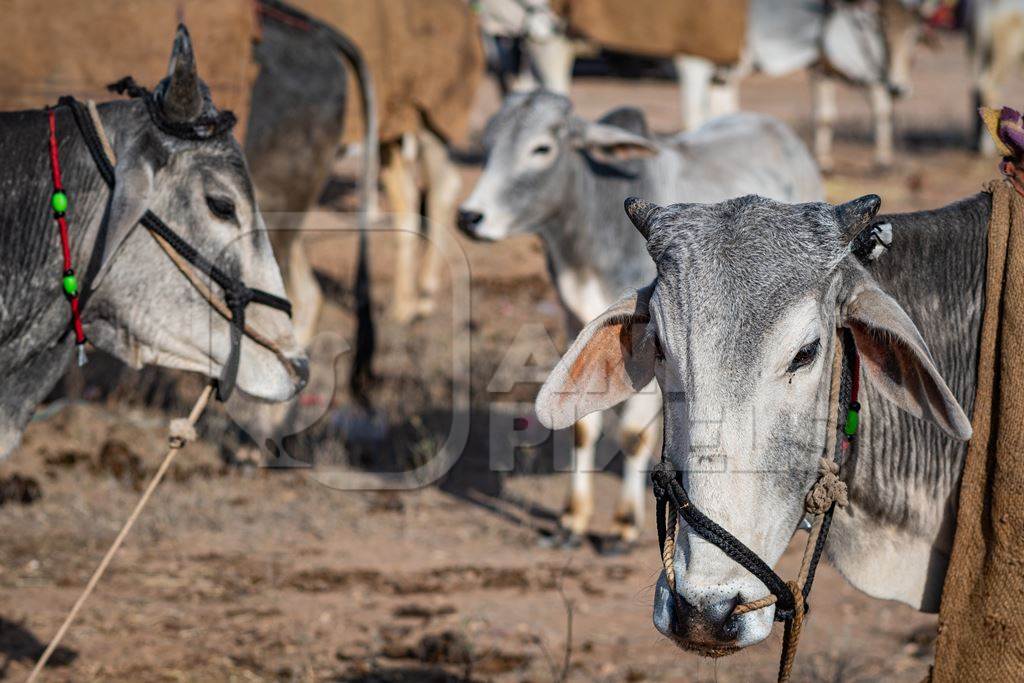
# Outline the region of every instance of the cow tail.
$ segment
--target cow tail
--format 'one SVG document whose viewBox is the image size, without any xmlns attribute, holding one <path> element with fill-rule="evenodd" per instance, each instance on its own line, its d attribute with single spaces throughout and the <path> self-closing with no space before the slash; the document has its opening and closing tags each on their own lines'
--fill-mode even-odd
<svg viewBox="0 0 1024 683">
<path fill-rule="evenodd" d="M 376 344 L 376 334 L 372 311 L 370 266 L 368 248 L 368 235 L 377 204 L 377 181 L 379 173 L 379 135 L 376 97 L 370 71 L 359 49 L 349 38 L 327 24 L 279 0 L 259 0 L 262 4 L 283 13 L 321 33 L 352 67 L 358 81 L 363 105 L 364 133 L 364 150 L 362 176 L 360 186 L 360 207 L 358 223 L 358 262 L 354 286 L 355 303 L 357 323 L 356 343 L 349 385 L 353 397 L 365 408 L 370 406 L 368 393 L 374 377 L 372 367 Z"/>
</svg>

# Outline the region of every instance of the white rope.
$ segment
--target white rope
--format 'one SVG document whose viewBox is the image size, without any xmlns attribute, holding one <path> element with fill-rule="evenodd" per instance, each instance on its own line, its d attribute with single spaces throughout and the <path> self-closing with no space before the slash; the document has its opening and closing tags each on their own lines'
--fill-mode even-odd
<svg viewBox="0 0 1024 683">
<path fill-rule="evenodd" d="M 100 580 L 155 490 L 168 470 L 176 454 L 189 440 L 193 440 L 196 436 L 194 427 L 208 403 L 215 386 L 212 382 L 206 386 L 193 407 L 187 419 L 172 420 L 169 438 L 169 447 L 161 464 L 138 502 L 72 608 L 34 667 L 28 678 L 26 683 L 34 683 L 66 633 L 72 623 Z"/>
</svg>

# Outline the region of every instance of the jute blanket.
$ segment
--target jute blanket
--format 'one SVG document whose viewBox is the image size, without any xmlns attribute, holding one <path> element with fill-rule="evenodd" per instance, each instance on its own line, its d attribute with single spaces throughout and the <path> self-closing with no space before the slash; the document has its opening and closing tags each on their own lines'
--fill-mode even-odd
<svg viewBox="0 0 1024 683">
<path fill-rule="evenodd" d="M 932 681 L 939 683 L 958 681 L 1010 682 L 1024 680 L 1024 199 L 1006 180 L 998 180 L 985 186 L 992 196 L 992 210 L 988 233 L 987 276 L 972 437 L 963 471 L 954 544 L 943 591 Z"/>
<path fill-rule="evenodd" d="M 464 0 L 295 0 L 292 4 L 344 33 L 358 46 L 372 73 L 376 92 L 381 141 L 388 141 L 419 128 L 422 121 L 448 141 L 463 142 L 468 131 L 469 114 L 478 86 L 484 75 L 484 55 L 476 17 Z M 350 72 L 344 142 L 361 142 L 363 131 L 362 105 L 354 74 Z"/>
<path fill-rule="evenodd" d="M 209 86 L 218 108 L 234 111 L 240 122 L 235 132 L 241 140 L 247 119 L 252 86 L 258 69 L 252 59 L 252 42 L 259 28 L 252 0 L 88 0 L 5 0 L 3 7 L 3 46 L 0 50 L 0 110 L 21 110 L 55 104 L 60 95 L 70 94 L 83 99 L 107 100 L 113 97 L 104 86 L 126 75 L 133 75 L 139 83 L 151 88 L 166 75 L 174 35 L 180 17 L 188 26 L 195 50 L 200 75 Z"/>
<path fill-rule="evenodd" d="M 583 37 L 606 48 L 627 53 L 661 57 L 685 54 L 703 57 L 718 64 L 733 64 L 738 61 L 746 39 L 748 0 L 552 0 L 552 8 L 566 19 L 569 34 Z"/>
</svg>

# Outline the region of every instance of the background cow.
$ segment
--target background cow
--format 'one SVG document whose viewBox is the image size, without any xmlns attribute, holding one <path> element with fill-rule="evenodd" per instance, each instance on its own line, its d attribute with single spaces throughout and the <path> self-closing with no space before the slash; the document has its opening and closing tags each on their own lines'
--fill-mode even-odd
<svg viewBox="0 0 1024 683">
<path fill-rule="evenodd" d="M 800 69 L 812 68 L 814 96 L 815 153 L 823 170 L 832 169 L 832 137 L 837 113 L 835 80 L 840 79 L 866 88 L 874 114 L 876 162 L 885 167 L 893 162 L 894 145 L 893 98 L 909 92 L 912 55 L 923 26 L 914 3 L 892 0 L 873 2 L 778 2 L 774 0 L 751 0 L 747 9 L 745 41 L 737 59 L 729 63 L 699 53 L 674 55 L 681 86 L 683 122 L 687 130 L 696 129 L 711 117 L 739 110 L 738 82 L 755 71 L 778 76 Z M 565 31 L 574 32 L 551 8 L 543 3 L 522 4 L 518 13 L 506 6 L 520 4 L 511 0 L 485 0 L 481 5 L 489 25 L 509 35 L 517 26 L 523 33 L 528 54 L 543 86 L 557 92 L 568 93 L 578 38 L 570 38 Z"/>
<path fill-rule="evenodd" d="M 695 132 L 673 136 L 651 136 L 641 111 L 624 107 L 592 123 L 575 116 L 568 98 L 544 91 L 512 96 L 487 126 L 488 158 L 484 173 L 459 212 L 460 227 L 473 238 L 493 241 L 531 232 L 544 240 L 551 275 L 563 305 L 571 335 L 610 304 L 625 289 L 650 281 L 655 271 L 639 237 L 626 230 L 625 218 L 614 219 L 620 196 L 641 190 L 657 197 L 715 201 L 753 190 L 791 202 L 821 198 L 821 178 L 805 146 L 786 125 L 762 115 L 738 114 L 714 120 Z M 628 544 L 636 539 L 642 526 L 646 467 L 660 437 L 658 416 L 662 399 L 652 387 L 629 400 L 619 422 L 619 439 L 626 454 L 623 486 L 615 517 L 617 537 Z M 570 495 L 561 522 L 571 546 L 587 530 L 593 511 L 592 482 L 596 445 L 602 429 L 601 415 L 595 411 L 575 425 L 575 465 Z M 759 151 L 754 159 L 748 153 L 755 147 Z"/>
</svg>

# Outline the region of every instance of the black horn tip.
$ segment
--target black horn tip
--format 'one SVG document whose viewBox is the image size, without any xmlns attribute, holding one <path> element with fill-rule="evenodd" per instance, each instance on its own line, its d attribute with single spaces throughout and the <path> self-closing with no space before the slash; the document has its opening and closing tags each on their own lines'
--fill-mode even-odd
<svg viewBox="0 0 1024 683">
<path fill-rule="evenodd" d="M 882 199 L 877 195 L 868 194 L 847 202 L 836 207 L 836 215 L 842 235 L 848 243 L 854 238 L 866 227 L 879 211 Z"/>
<path fill-rule="evenodd" d="M 652 204 L 632 195 L 624 201 L 624 208 L 627 215 L 631 221 L 645 239 L 648 239 L 650 234 L 650 227 L 652 220 L 660 209 L 657 205 Z"/>
</svg>

